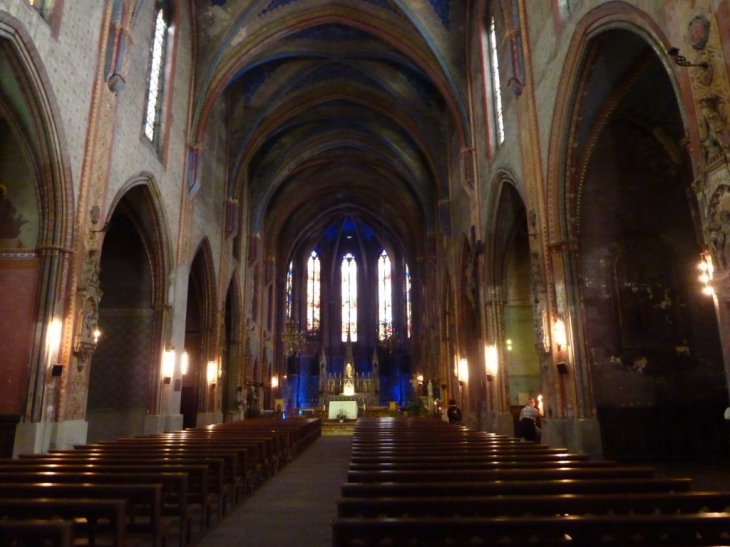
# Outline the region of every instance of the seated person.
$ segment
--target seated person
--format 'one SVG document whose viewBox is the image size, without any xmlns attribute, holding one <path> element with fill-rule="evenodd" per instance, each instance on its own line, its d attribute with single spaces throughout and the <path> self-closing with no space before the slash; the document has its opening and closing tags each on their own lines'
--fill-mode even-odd
<svg viewBox="0 0 730 547">
<path fill-rule="evenodd" d="M 447 415 L 449 423 L 459 424 L 461 423 L 462 415 L 461 411 L 456 404 L 456 401 L 452 399 L 453 400 L 449 400 L 449 406 L 447 410 Z"/>
</svg>

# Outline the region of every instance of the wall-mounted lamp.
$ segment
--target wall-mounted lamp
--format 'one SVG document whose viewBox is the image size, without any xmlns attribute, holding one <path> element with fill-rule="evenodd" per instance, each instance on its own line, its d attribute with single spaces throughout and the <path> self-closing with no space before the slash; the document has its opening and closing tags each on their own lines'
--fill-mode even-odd
<svg viewBox="0 0 730 547">
<path fill-rule="evenodd" d="M 182 355 L 181 356 L 181 366 L 180 364 L 181 371 L 181 375 L 186 375 L 188 371 L 189 367 L 189 355 L 187 351 L 184 351 Z"/>
<path fill-rule="evenodd" d="M 217 376 L 217 366 L 215 361 L 209 361 L 207 365 L 207 380 L 211 387 L 215 387 Z"/>
<path fill-rule="evenodd" d="M 271 379 L 271 388 L 274 389 L 278 387 L 279 385 L 279 379 L 277 375 L 273 375 Z"/>
<path fill-rule="evenodd" d="M 485 364 L 486 376 L 488 381 L 492 381 L 494 377 L 497 374 L 499 366 L 499 360 L 497 346 L 493 344 L 485 346 Z"/>
<path fill-rule="evenodd" d="M 558 362 L 556 365 L 558 373 L 561 375 L 565 375 L 568 374 L 568 370 L 567 363 L 565 362 Z"/>
<path fill-rule="evenodd" d="M 416 379 L 419 385 L 423 385 L 424 379 L 424 378 L 423 374 L 418 374 L 416 377 Z"/>
<path fill-rule="evenodd" d="M 458 363 L 458 377 L 459 385 L 463 386 L 464 384 L 468 382 L 469 374 L 468 362 L 466 358 L 461 358 Z"/>
<path fill-rule="evenodd" d="M 91 332 L 91 336 L 81 336 L 75 346 L 73 352 L 77 360 L 77 367 L 79 371 L 83 370 L 84 366 L 90 359 L 98 345 L 99 340 L 102 334 L 98 328 L 96 328 Z"/>
<path fill-rule="evenodd" d="M 666 52 L 674 61 L 677 66 L 684 67 L 701 67 L 707 69 L 709 66 L 708 62 L 692 63 L 685 57 L 679 54 L 680 50 L 677 47 L 672 47 Z"/>
<path fill-rule="evenodd" d="M 567 335 L 565 321 L 561 318 L 556 318 L 554 324 L 553 335 L 554 333 L 554 340 L 558 351 L 561 351 L 563 347 L 567 346 Z"/>
<path fill-rule="evenodd" d="M 162 375 L 164 384 L 170 384 L 174 374 L 175 362 L 175 358 L 176 356 L 174 347 L 171 347 L 163 352 L 162 365 Z"/>
<path fill-rule="evenodd" d="M 46 349 L 47 353 L 46 358 L 49 367 L 52 363 L 57 363 L 60 351 L 62 335 L 62 322 L 60 319 L 54 318 L 49 325 L 46 336 Z"/>
<path fill-rule="evenodd" d="M 714 295 L 714 290 L 711 284 L 711 282 L 714 276 L 714 268 L 711 256 L 706 251 L 700 254 L 701 259 L 698 265 L 698 269 L 700 272 L 699 280 L 703 285 L 702 290 L 703 294 L 710 296 Z"/>
</svg>

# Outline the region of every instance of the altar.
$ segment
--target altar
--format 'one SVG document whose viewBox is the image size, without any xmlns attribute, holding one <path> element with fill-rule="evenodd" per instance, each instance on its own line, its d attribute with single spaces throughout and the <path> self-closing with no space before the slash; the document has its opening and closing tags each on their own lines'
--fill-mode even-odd
<svg viewBox="0 0 730 547">
<path fill-rule="evenodd" d="M 379 371 L 379 363 L 377 352 L 374 352 L 372 363 L 372 373 L 360 373 L 356 372 L 352 349 L 352 344 L 348 338 L 345 349 L 344 365 L 341 372 L 328 373 L 325 359 L 323 353 L 320 359 L 319 391 L 320 397 L 320 405 L 330 407 L 329 414 L 331 418 L 332 407 L 338 407 L 339 403 L 350 402 L 354 404 L 356 409 L 379 405 L 379 390 L 380 386 Z"/>
<path fill-rule="evenodd" d="M 345 415 L 347 419 L 357 419 L 358 415 L 358 405 L 356 401 L 350 400 L 345 400 L 341 401 L 331 401 L 328 408 L 328 419 L 340 419 L 341 415 Z"/>
</svg>

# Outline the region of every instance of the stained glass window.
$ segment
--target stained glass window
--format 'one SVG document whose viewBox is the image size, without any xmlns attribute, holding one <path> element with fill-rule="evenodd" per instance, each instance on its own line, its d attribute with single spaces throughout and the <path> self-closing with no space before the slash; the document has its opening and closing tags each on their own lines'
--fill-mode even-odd
<svg viewBox="0 0 730 547">
<path fill-rule="evenodd" d="M 293 285 L 293 262 L 290 262 L 287 273 L 286 280 L 286 319 L 292 319 Z"/>
<path fill-rule="evenodd" d="M 407 264 L 405 266 L 405 282 L 406 316 L 406 323 L 407 337 L 411 338 L 412 322 L 411 292 L 411 281 L 409 268 Z"/>
<path fill-rule="evenodd" d="M 494 18 L 490 18 L 489 37 L 490 63 L 492 90 L 492 106 L 496 123 L 496 128 L 497 140 L 499 144 L 503 144 L 505 137 L 505 133 L 501 89 L 497 43 Z"/>
<path fill-rule="evenodd" d="M 353 342 L 357 341 L 357 265 L 355 257 L 350 253 L 344 255 L 341 266 L 342 316 L 342 341 L 346 341 L 349 333 L 350 338 Z"/>
<path fill-rule="evenodd" d="M 378 334 L 380 340 L 384 340 L 392 336 L 393 332 L 392 301 L 392 292 L 391 263 L 386 251 L 383 250 L 378 260 Z"/>
<path fill-rule="evenodd" d="M 307 329 L 310 334 L 317 334 L 320 328 L 321 282 L 321 261 L 316 251 L 312 251 L 307 266 Z"/>
<path fill-rule="evenodd" d="M 151 54 L 150 70 L 148 79 L 147 98 L 144 132 L 148 139 L 155 144 L 159 144 L 160 129 L 162 124 L 162 111 L 164 84 L 164 77 L 168 40 L 168 21 L 164 3 L 157 1 L 155 11 L 155 28 L 152 41 L 150 46 Z"/>
</svg>

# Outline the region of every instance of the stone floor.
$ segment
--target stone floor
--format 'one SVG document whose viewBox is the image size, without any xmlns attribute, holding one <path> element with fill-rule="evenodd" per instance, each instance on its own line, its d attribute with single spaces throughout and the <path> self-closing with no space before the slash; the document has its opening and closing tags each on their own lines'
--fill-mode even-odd
<svg viewBox="0 0 730 547">
<path fill-rule="evenodd" d="M 325 434 L 295 460 L 289 464 L 276 476 L 267 482 L 239 507 L 228 515 L 198 542 L 195 547 L 325 547 L 331 545 L 330 519 L 334 517 L 336 512 L 335 500 L 339 497 L 341 484 L 345 482 L 351 452 L 351 437 L 339 431 Z M 656 465 L 657 475 L 692 477 L 694 490 L 730 490 L 730 462 L 708 464 L 666 463 Z"/>
<path fill-rule="evenodd" d="M 322 436 L 296 459 L 281 470 L 279 474 L 268 481 L 247 500 L 227 516 L 197 543 L 196 547 L 325 547 L 331 545 L 330 521 L 336 514 L 335 500 L 339 497 L 341 484 L 345 482 L 349 464 L 352 438 L 351 434 Z"/>
</svg>

